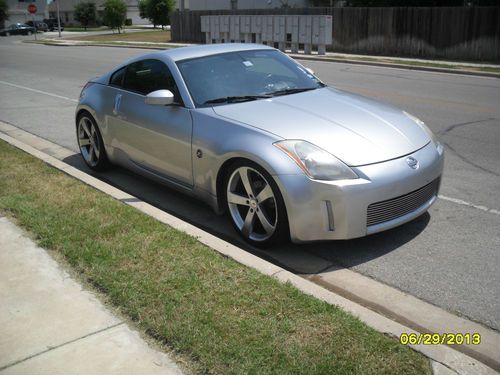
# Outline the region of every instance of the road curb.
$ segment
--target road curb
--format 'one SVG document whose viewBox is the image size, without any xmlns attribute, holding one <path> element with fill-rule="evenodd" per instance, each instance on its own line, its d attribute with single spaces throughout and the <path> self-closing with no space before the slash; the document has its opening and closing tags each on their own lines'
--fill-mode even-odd
<svg viewBox="0 0 500 375">
<path fill-rule="evenodd" d="M 432 72 L 454 74 L 458 74 L 483 77 L 496 78 L 500 79 L 500 73 L 487 72 L 454 69 L 403 64 L 356 60 L 314 55 L 287 53 L 291 58 L 301 60 L 351 64 L 356 65 L 362 65 L 411 70 Z M 136 45 L 132 44 L 128 45 L 121 45 L 101 43 L 88 43 L 84 42 L 80 43 L 61 43 L 50 41 L 24 41 L 24 43 L 40 44 L 53 46 L 68 47 L 84 47 L 91 46 L 104 47 L 129 48 L 159 50 L 174 48 L 179 48 L 177 47 L 167 47 Z"/>
<path fill-rule="evenodd" d="M 487 77 L 500 79 L 500 75 L 499 73 L 464 70 L 444 68 L 402 64 L 392 63 L 387 63 L 372 61 L 366 61 L 329 57 L 325 57 L 296 54 L 287 54 L 295 59 L 311 61 L 331 62 L 372 66 L 401 69 L 422 71 L 465 75 Z"/>
<path fill-rule="evenodd" d="M 241 264 L 245 265 L 285 283 L 290 283 L 303 292 L 330 304 L 336 306 L 353 315 L 372 328 L 380 332 L 397 338 L 403 333 L 419 333 L 404 325 L 398 323 L 305 279 L 248 252 L 149 204 L 129 194 L 77 169 L 62 161 L 19 140 L 8 134 L 21 130 L 13 126 L 0 121 L 0 138 L 12 145 L 24 151 L 69 175 L 156 219 L 161 222 L 190 235 L 221 254 L 230 258 Z M 457 374 L 498 374 L 496 371 L 476 360 L 447 346 L 419 345 L 408 345 L 413 349 L 427 356 L 432 361 L 432 367 L 441 369 L 445 368 Z M 69 150 L 57 145 L 53 145 L 52 149 L 61 154 Z M 51 142 L 40 140 L 45 146 Z M 433 362 L 437 362 L 440 366 Z"/>
</svg>

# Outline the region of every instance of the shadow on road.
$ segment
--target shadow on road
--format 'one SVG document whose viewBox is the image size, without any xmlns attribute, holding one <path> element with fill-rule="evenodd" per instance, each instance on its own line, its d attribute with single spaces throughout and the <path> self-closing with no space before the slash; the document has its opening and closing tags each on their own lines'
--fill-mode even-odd
<svg viewBox="0 0 500 375">
<path fill-rule="evenodd" d="M 256 255 L 295 273 L 304 274 L 315 274 L 335 266 L 343 268 L 355 266 L 385 255 L 412 240 L 426 228 L 431 216 L 427 213 L 409 223 L 389 231 L 358 239 L 343 241 L 334 241 L 297 245 L 289 243 L 273 249 L 265 251 L 250 246 L 241 240 L 235 232 L 225 216 L 216 215 L 209 206 L 199 201 L 120 167 L 115 167 L 103 173 L 97 173 L 90 170 L 85 164 L 79 154 L 74 154 L 63 161 L 150 204 L 167 212 Z"/>
</svg>

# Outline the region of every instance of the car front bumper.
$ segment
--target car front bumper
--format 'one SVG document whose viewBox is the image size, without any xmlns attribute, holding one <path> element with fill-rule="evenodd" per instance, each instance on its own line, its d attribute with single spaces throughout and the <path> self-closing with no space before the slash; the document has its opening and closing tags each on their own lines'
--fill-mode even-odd
<svg viewBox="0 0 500 375">
<path fill-rule="evenodd" d="M 283 196 L 287 211 L 292 241 L 297 243 L 313 241 L 356 238 L 393 228 L 409 221 L 423 214 L 436 200 L 444 163 L 444 154 L 439 152 L 431 141 L 428 145 L 410 155 L 380 163 L 352 168 L 360 178 L 351 180 L 327 181 L 312 180 L 304 175 L 281 175 L 275 176 Z M 411 169 L 405 160 L 410 156 L 418 160 L 420 166 L 416 169 Z M 371 216 L 367 215 L 370 205 Z"/>
</svg>

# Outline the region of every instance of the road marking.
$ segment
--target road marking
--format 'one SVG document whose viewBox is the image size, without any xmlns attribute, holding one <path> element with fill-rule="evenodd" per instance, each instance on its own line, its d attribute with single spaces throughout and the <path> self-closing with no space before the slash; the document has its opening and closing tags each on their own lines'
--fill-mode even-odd
<svg viewBox="0 0 500 375">
<path fill-rule="evenodd" d="M 39 90 L 23 86 L 3 81 L 0 80 L 0 83 L 6 85 L 17 88 L 27 90 L 33 92 L 42 94 L 61 99 L 73 102 L 78 102 L 78 100 L 55 94 L 44 91 Z"/>
<path fill-rule="evenodd" d="M 445 196 L 441 195 L 438 195 L 439 198 L 448 201 L 461 205 L 467 206 L 487 212 L 495 214 L 500 215 L 500 210 L 492 209 L 485 206 L 477 205 L 471 203 L 460 199 Z"/>
</svg>

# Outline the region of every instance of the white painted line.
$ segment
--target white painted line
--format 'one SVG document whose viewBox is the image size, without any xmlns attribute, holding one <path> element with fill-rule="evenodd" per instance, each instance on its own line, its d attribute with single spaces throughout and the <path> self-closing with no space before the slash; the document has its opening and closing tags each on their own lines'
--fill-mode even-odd
<svg viewBox="0 0 500 375">
<path fill-rule="evenodd" d="M 53 97 L 73 102 L 77 103 L 79 101 L 78 100 L 63 96 L 62 96 L 44 91 L 31 88 L 24 86 L 23 86 L 0 80 L 0 84 L 2 84 L 13 87 L 26 90 L 29 91 L 42 94 Z"/>
<path fill-rule="evenodd" d="M 489 208 L 485 206 L 477 205 L 471 203 L 460 199 L 449 197 L 441 195 L 438 195 L 438 198 L 455 203 L 461 205 L 470 207 L 481 210 L 485 212 L 487 212 L 495 214 L 500 215 L 500 210 Z"/>
</svg>

